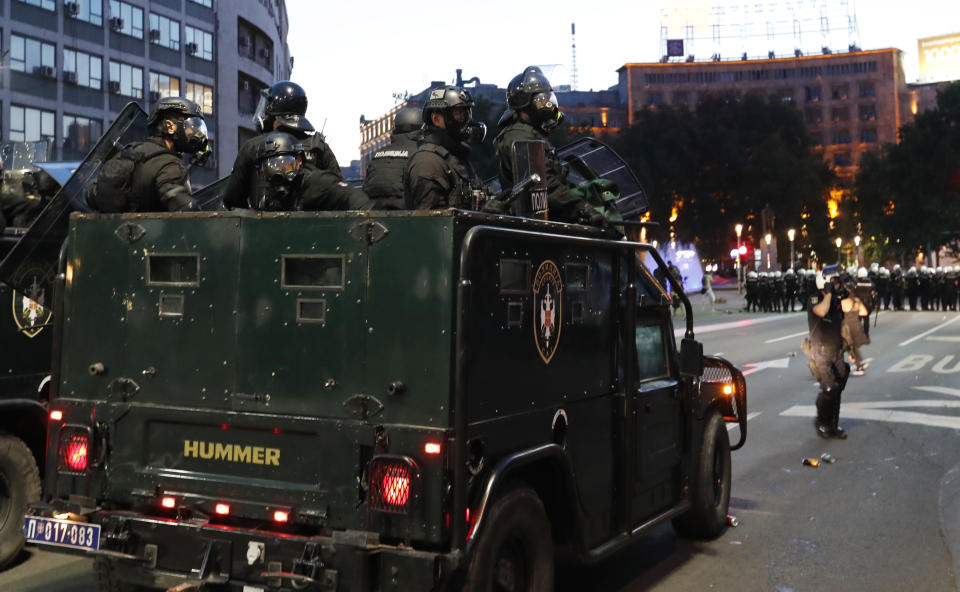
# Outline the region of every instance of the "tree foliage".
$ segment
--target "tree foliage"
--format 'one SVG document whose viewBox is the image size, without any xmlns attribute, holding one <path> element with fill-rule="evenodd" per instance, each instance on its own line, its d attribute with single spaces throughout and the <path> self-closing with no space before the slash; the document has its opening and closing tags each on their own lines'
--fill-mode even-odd
<svg viewBox="0 0 960 592">
<path fill-rule="evenodd" d="M 885 145 L 879 154 L 867 154 L 862 158 L 855 185 L 856 200 L 852 205 L 859 213 L 865 234 L 886 237 L 890 255 L 908 256 L 920 249 L 937 249 L 944 245 L 955 245 L 960 236 L 960 83 L 954 83 L 937 94 L 937 108 L 919 114 L 913 122 L 900 128 L 900 143 Z"/>
</svg>

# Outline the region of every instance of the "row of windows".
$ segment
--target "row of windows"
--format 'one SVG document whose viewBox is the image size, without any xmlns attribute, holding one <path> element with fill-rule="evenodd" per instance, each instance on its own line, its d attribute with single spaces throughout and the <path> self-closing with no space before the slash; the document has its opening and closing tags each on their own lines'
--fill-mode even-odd
<svg viewBox="0 0 960 592">
<path fill-rule="evenodd" d="M 862 121 L 876 121 L 877 117 L 876 106 L 872 104 L 868 105 L 859 105 L 857 113 L 857 118 Z M 851 111 L 849 107 L 834 107 L 831 110 L 830 120 L 834 122 L 842 122 L 851 120 Z M 823 120 L 823 112 L 819 107 L 805 109 L 804 114 L 805 121 L 809 124 L 820 124 Z"/>
<path fill-rule="evenodd" d="M 55 46 L 35 39 L 11 35 L 10 68 L 16 71 L 51 76 L 55 76 Z M 103 62 L 102 58 L 77 50 L 64 48 L 63 69 L 65 82 L 79 86 L 98 90 L 102 89 Z M 109 78 L 111 92 L 139 99 L 143 99 L 143 68 L 117 61 L 109 60 Z M 150 90 L 159 92 L 161 96 L 179 95 L 180 81 L 165 74 L 150 72 L 149 77 Z M 213 108 L 212 88 L 198 83 L 187 82 L 188 88 L 197 88 L 196 95 L 203 98 L 198 101 L 207 113 L 211 113 Z"/>
<path fill-rule="evenodd" d="M 52 149 L 55 144 L 55 124 L 56 114 L 53 112 L 20 105 L 10 105 L 9 141 L 34 142 L 46 141 L 48 145 L 48 156 L 53 157 Z M 64 113 L 61 119 L 61 135 L 63 150 L 63 159 L 81 159 L 102 134 L 102 121 L 78 115 Z"/>
<path fill-rule="evenodd" d="M 833 76 L 854 74 L 873 73 L 877 71 L 877 61 L 839 64 L 825 66 L 805 66 L 790 68 L 763 69 L 728 71 L 661 72 L 649 73 L 644 74 L 644 82 L 649 85 L 656 84 L 675 84 L 692 83 L 703 84 L 708 83 L 777 80 L 784 80 L 800 78 L 817 78 L 824 75 Z"/>
<path fill-rule="evenodd" d="M 820 103 L 822 98 L 822 87 L 803 87 L 804 95 L 807 103 Z M 689 101 L 690 93 L 680 91 L 672 94 L 671 104 L 678 106 L 688 106 L 695 103 Z M 644 100 L 647 106 L 657 106 L 665 103 L 665 97 L 662 92 L 647 93 Z M 775 98 L 787 103 L 792 103 L 794 99 L 794 89 L 782 89 L 770 95 L 770 99 Z M 876 95 L 874 83 L 859 84 L 859 98 L 871 98 Z M 839 100 L 847 100 L 849 93 L 849 85 L 832 87 L 831 92 L 834 99 Z M 874 111 L 873 118 L 877 116 Z"/>
<path fill-rule="evenodd" d="M 853 143 L 853 137 L 850 129 L 838 129 L 833 132 L 830 143 L 836 145 L 843 145 Z M 859 143 L 874 143 L 878 141 L 878 132 L 876 128 L 862 128 L 859 132 Z M 824 145 L 824 134 L 817 132 L 810 133 L 812 143 L 815 147 Z"/>
<path fill-rule="evenodd" d="M 65 3 L 65 11 L 73 18 L 77 18 L 98 25 L 102 25 L 102 0 L 67 0 Z M 56 4 L 54 0 L 16 0 L 22 3 L 38 7 L 55 13 L 56 8 Z M 209 8 L 213 7 L 213 0 L 187 0 L 193 3 Z"/>
</svg>

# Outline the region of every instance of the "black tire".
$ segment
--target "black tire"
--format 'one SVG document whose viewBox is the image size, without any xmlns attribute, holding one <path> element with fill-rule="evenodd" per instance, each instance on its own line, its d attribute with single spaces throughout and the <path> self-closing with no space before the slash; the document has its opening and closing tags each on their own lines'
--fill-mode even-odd
<svg viewBox="0 0 960 592">
<path fill-rule="evenodd" d="M 102 557 L 94 558 L 94 567 L 100 592 L 145 592 L 154 589 L 118 580 L 116 575 L 116 571 L 114 562 L 108 559 Z"/>
<path fill-rule="evenodd" d="M 39 500 L 41 495 L 40 475 L 32 453 L 22 440 L 9 434 L 0 434 L 0 569 L 4 568 L 16 558 L 24 547 L 25 539 L 23 532 L 24 517 L 28 503 Z"/>
<path fill-rule="evenodd" d="M 467 571 L 464 592 L 549 592 L 553 590 L 554 570 L 554 553 L 550 523 L 541 501 L 536 492 L 529 488 L 519 488 L 505 492 L 491 507 Z"/>
<path fill-rule="evenodd" d="M 707 421 L 704 430 L 704 436 L 691 485 L 691 507 L 689 511 L 673 520 L 674 529 L 680 537 L 702 539 L 712 539 L 718 537 L 723 531 L 726 525 L 731 491 L 731 463 L 729 435 L 721 416 L 717 411 L 713 411 Z"/>
</svg>

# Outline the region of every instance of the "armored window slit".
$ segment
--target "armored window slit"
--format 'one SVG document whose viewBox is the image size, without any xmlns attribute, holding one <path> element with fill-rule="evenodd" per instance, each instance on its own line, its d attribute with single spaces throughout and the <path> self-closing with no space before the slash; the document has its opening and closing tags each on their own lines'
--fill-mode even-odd
<svg viewBox="0 0 960 592">
<path fill-rule="evenodd" d="M 584 303 L 581 299 L 576 299 L 571 302 L 571 323 L 578 324 L 583 323 L 584 317 Z"/>
<path fill-rule="evenodd" d="M 343 289 L 345 280 L 345 258 L 341 255 L 284 255 L 282 259 L 281 272 L 281 287 L 285 289 Z"/>
<path fill-rule="evenodd" d="M 522 327 L 523 319 L 523 304 L 520 302 L 507 302 L 507 328 L 513 328 Z"/>
<path fill-rule="evenodd" d="M 566 274 L 565 283 L 566 289 L 570 292 L 586 292 L 589 287 L 589 265 L 580 263 L 565 263 L 565 270 Z"/>
<path fill-rule="evenodd" d="M 159 297 L 158 308 L 160 318 L 182 317 L 184 313 L 184 296 L 181 294 L 165 294 L 161 293 Z"/>
<path fill-rule="evenodd" d="M 199 268 L 200 264 L 200 254 L 164 254 L 152 253 L 147 255 L 146 284 L 156 286 L 175 286 L 179 287 L 192 286 L 199 286 L 200 280 Z"/>
<path fill-rule="evenodd" d="M 302 299 L 297 299 L 297 313 L 296 317 L 298 323 L 325 323 L 326 317 L 326 299 Z"/>
<path fill-rule="evenodd" d="M 499 263 L 500 289 L 500 294 L 528 294 L 531 290 L 531 264 L 529 260 L 501 259 Z"/>
</svg>

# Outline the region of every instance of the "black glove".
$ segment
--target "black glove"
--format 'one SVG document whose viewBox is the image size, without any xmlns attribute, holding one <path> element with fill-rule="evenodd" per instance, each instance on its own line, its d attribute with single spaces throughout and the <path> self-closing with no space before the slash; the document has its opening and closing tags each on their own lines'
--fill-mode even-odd
<svg viewBox="0 0 960 592">
<path fill-rule="evenodd" d="M 505 214 L 508 209 L 508 205 L 498 199 L 494 198 L 486 201 L 481 208 L 481 211 L 485 213 L 498 214 Z"/>
<path fill-rule="evenodd" d="M 578 214 L 576 223 L 603 228 L 607 226 L 607 221 L 603 214 L 593 208 L 588 206 L 581 210 Z"/>
</svg>

